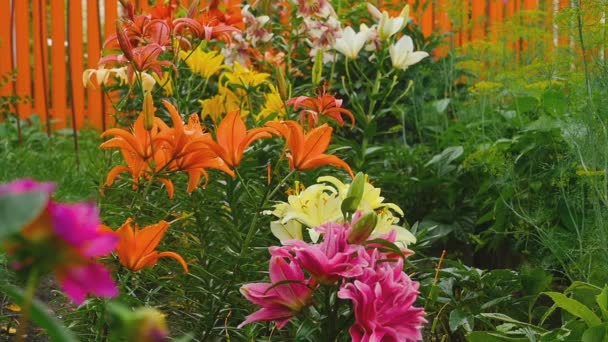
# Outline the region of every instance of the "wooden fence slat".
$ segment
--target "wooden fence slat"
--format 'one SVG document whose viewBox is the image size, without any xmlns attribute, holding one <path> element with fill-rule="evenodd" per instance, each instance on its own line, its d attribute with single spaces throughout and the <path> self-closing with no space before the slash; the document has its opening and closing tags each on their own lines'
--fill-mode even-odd
<svg viewBox="0 0 608 342">
<path fill-rule="evenodd" d="M 473 0 L 472 3 L 471 16 L 472 20 L 471 40 L 476 40 L 485 38 L 486 33 L 485 27 L 487 19 L 485 15 L 486 12 L 485 3 L 486 0 Z"/>
<path fill-rule="evenodd" d="M 430 36 L 433 32 L 433 14 L 434 10 L 433 1 L 429 1 L 420 5 L 422 7 L 421 12 L 422 10 L 421 19 L 421 29 L 424 36 L 426 37 Z"/>
<path fill-rule="evenodd" d="M 16 67 L 18 75 L 15 86 L 16 94 L 22 98 L 31 98 L 32 94 L 31 88 L 32 80 L 31 75 L 30 52 L 29 5 L 27 1 L 14 1 L 14 16 L 16 56 L 16 60 L 14 64 Z M 17 106 L 17 112 L 20 118 L 27 119 L 31 113 L 31 105 L 27 102 L 20 102 Z"/>
<path fill-rule="evenodd" d="M 558 36 L 559 46 L 567 46 L 569 43 L 570 38 L 570 34 L 566 28 L 562 26 L 558 28 Z M 570 0 L 559 0 L 559 9 L 560 11 L 564 9 L 565 8 L 570 7 Z"/>
<path fill-rule="evenodd" d="M 10 1 L 0 1 L 0 13 L 8 14 L 8 19 L 5 15 L 0 22 L 0 78 L 7 75 L 12 69 L 12 35 L 10 15 L 11 9 Z M 12 94 L 13 83 L 9 82 L 0 87 L 0 96 L 7 96 Z"/>
<path fill-rule="evenodd" d="M 105 13 L 104 34 L 104 38 L 103 40 L 111 34 L 115 32 L 115 26 L 114 24 L 118 18 L 118 11 L 117 0 L 105 0 Z M 115 114 L 113 111 L 112 101 L 118 100 L 117 96 L 119 91 L 115 91 L 108 94 L 104 98 L 104 118 L 105 128 L 114 126 L 113 119 L 113 114 Z"/>
<path fill-rule="evenodd" d="M 489 14 L 488 23 L 488 34 L 492 42 L 497 42 L 501 28 L 500 26 L 504 19 L 503 17 L 504 11 L 504 4 L 502 0 L 492 0 L 489 5 L 489 9 L 488 10 Z"/>
<path fill-rule="evenodd" d="M 101 52 L 100 45 L 101 47 L 99 5 L 97 0 L 87 0 L 87 31 L 88 51 L 87 68 L 97 69 Z M 97 129 L 103 129 L 103 117 L 102 92 L 98 89 L 92 89 L 90 86 L 87 90 L 88 98 L 88 106 L 87 117 L 90 124 Z"/>
<path fill-rule="evenodd" d="M 32 4 L 33 30 L 32 35 L 33 39 L 34 81 L 34 111 L 39 115 L 42 122 L 49 122 L 48 103 L 48 64 L 47 53 L 48 47 L 46 31 L 46 16 L 41 14 L 46 12 L 46 4 L 44 0 L 35 0 Z"/>
<path fill-rule="evenodd" d="M 51 75 L 52 95 L 52 119 L 56 122 L 52 123 L 54 128 L 61 128 L 66 127 L 67 108 L 66 101 L 67 97 L 66 86 L 66 53 L 65 42 L 66 38 L 65 29 L 65 9 L 63 0 L 50 0 L 51 10 L 51 38 L 52 42 L 51 51 L 51 65 L 52 71 Z"/>
<path fill-rule="evenodd" d="M 436 33 L 441 34 L 449 33 L 452 28 L 451 22 L 448 14 L 449 4 L 449 0 L 437 0 L 437 4 L 436 9 L 434 12 L 434 19 L 433 28 Z M 445 41 L 445 45 L 439 47 L 436 52 L 436 56 L 445 56 L 448 52 L 452 45 L 454 44 L 453 37 L 451 37 Z"/>
<path fill-rule="evenodd" d="M 84 69 L 83 29 L 82 18 L 82 0 L 69 0 L 68 4 L 69 20 L 69 53 L 71 84 L 71 97 L 72 123 L 72 127 L 79 129 L 83 127 L 84 121 L 84 112 L 85 108 L 84 97 L 84 90 L 82 82 L 82 76 Z"/>
<path fill-rule="evenodd" d="M 76 128 L 81 128 L 86 120 L 95 128 L 104 129 L 111 124 L 113 93 L 106 98 L 100 90 L 89 89 L 85 92 L 81 83 L 81 75 L 85 67 L 83 57 L 87 55 L 86 68 L 98 68 L 103 38 L 113 32 L 118 13 L 118 0 L 104 0 L 103 24 L 100 15 L 100 0 L 86 0 L 86 39 L 83 39 L 83 0 L 0 0 L 0 76 L 17 68 L 19 72 L 15 82 L 10 82 L 0 88 L 0 96 L 10 95 L 15 92 L 21 96 L 32 96 L 33 104 L 19 104 L 16 109 L 20 117 L 27 117 L 34 110 L 44 121 L 55 120 L 54 128 L 66 127 L 69 110 L 67 104 L 71 104 Z M 557 25 L 556 12 L 570 5 L 570 0 L 386 0 L 373 0 L 380 5 L 390 5 L 395 16 L 405 3 L 411 4 L 414 21 L 420 25 L 423 34 L 442 33 L 453 30 L 452 45 L 465 47 L 468 42 L 487 37 L 492 41 L 497 41 L 500 35 L 498 28 L 511 24 L 527 24 L 527 16 L 518 14 L 520 10 L 542 10 L 548 12 L 542 25 L 553 32 L 553 44 L 564 46 L 573 45 L 570 28 Z M 521 61 L 521 52 L 533 44 L 523 39 L 521 33 L 511 28 L 507 44 Z M 148 0 L 135 0 L 139 12 L 148 11 L 151 7 Z M 68 25 L 69 50 L 66 57 L 66 16 Z M 49 30 L 46 17 L 51 18 L 50 36 L 53 45 L 48 46 Z M 69 58 L 69 86 L 66 78 L 67 72 L 66 58 Z M 450 12 L 458 16 L 450 19 L 447 7 L 453 7 Z M 444 46 L 434 52 L 439 55 L 447 48 Z M 545 46 L 551 46 L 551 38 L 547 37 Z M 534 42 L 535 46 L 543 47 L 543 42 Z M 182 5 L 191 2 L 183 0 Z"/>
<path fill-rule="evenodd" d="M 462 2 L 462 23 L 460 39 L 461 39 L 461 46 L 464 47 L 469 42 L 470 38 L 470 31 L 471 31 L 469 15 L 470 15 L 470 5 L 469 0 L 465 0 L 463 1 Z"/>
</svg>

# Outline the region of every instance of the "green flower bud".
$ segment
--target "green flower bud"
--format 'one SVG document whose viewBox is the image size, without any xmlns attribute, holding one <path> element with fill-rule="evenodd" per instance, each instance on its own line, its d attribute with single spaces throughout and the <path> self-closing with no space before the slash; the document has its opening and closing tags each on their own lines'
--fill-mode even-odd
<svg viewBox="0 0 608 342">
<path fill-rule="evenodd" d="M 347 242 L 351 244 L 361 244 L 367 240 L 372 233 L 375 228 L 377 224 L 378 218 L 376 213 L 372 211 L 364 215 L 352 226 L 350 231 L 347 237 Z"/>
<path fill-rule="evenodd" d="M 363 196 L 366 181 L 366 177 L 363 173 L 359 172 L 355 177 L 347 192 L 346 197 L 343 201 L 341 207 L 342 212 L 345 217 L 349 214 L 355 213 L 359 205 Z"/>
<path fill-rule="evenodd" d="M 142 110 L 144 118 L 143 119 L 144 127 L 147 131 L 151 131 L 153 127 L 154 123 L 154 114 L 156 109 L 155 108 L 153 103 L 153 99 L 150 92 L 145 92 L 143 106 L 143 110 Z"/>
<path fill-rule="evenodd" d="M 313 87 L 316 87 L 321 81 L 322 74 L 323 68 L 323 50 L 319 49 L 316 54 L 315 59 L 312 70 L 312 83 Z"/>
</svg>

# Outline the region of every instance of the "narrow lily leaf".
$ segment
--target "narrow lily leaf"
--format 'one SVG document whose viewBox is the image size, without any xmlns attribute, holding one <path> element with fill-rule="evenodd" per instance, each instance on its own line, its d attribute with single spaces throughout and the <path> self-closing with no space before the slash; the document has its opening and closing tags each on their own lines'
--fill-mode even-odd
<svg viewBox="0 0 608 342">
<path fill-rule="evenodd" d="M 568 297 L 561 293 L 557 292 L 543 292 L 548 296 L 554 301 L 557 306 L 575 316 L 580 318 L 584 320 L 588 327 L 592 327 L 597 326 L 601 324 L 601 319 L 586 306 L 578 301 Z"/>
<path fill-rule="evenodd" d="M 0 197 L 0 242 L 12 235 L 20 231 L 26 225 L 36 218 L 42 211 L 45 207 L 48 200 L 48 194 L 43 192 L 24 192 L 26 193 L 13 194 Z"/>
<path fill-rule="evenodd" d="M 50 309 L 46 307 L 46 305 L 34 298 L 31 308 L 31 318 L 34 323 L 45 330 L 51 340 L 57 342 L 76 342 L 78 341 L 71 331 L 70 331 L 58 320 L 50 314 Z M 14 302 L 23 307 L 24 297 L 23 291 L 11 285 L 4 284 L 0 286 L 0 290 L 11 298 Z"/>
<path fill-rule="evenodd" d="M 406 257 L 403 253 L 400 248 L 393 243 L 387 240 L 377 238 L 379 239 L 374 239 L 366 241 L 364 244 L 367 245 L 373 245 L 377 244 L 382 246 L 386 248 L 386 250 L 394 253 L 398 255 L 404 259 L 406 259 Z"/>
</svg>

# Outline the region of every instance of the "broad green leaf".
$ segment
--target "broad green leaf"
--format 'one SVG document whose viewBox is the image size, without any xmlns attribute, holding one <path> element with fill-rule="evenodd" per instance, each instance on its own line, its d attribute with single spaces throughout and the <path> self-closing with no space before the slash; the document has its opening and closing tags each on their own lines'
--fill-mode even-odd
<svg viewBox="0 0 608 342">
<path fill-rule="evenodd" d="M 548 296 L 554 301 L 556 305 L 571 314 L 584 320 L 589 327 L 593 327 L 602 324 L 601 319 L 587 307 L 578 301 L 573 299 L 569 298 L 563 294 L 558 292 L 543 292 Z"/>
<path fill-rule="evenodd" d="M 78 342 L 76 338 L 61 322 L 51 315 L 51 310 L 44 304 L 34 298 L 31 308 L 31 317 L 32 321 L 46 332 L 51 340 L 57 342 Z M 0 285 L 0 289 L 17 304 L 23 307 L 24 299 L 24 294 L 21 290 L 11 285 L 5 284 Z"/>
<path fill-rule="evenodd" d="M 455 309 L 450 312 L 449 319 L 449 325 L 450 331 L 455 332 L 458 328 L 462 327 L 465 331 L 470 332 L 474 326 L 474 317 L 470 314 L 463 311 L 459 309 Z"/>
<path fill-rule="evenodd" d="M 41 192 L 27 192 L 23 193 L 0 196 L 0 242 L 10 236 L 20 231 L 26 225 L 36 218 L 46 206 L 48 199 L 48 194 Z"/>
<path fill-rule="evenodd" d="M 605 286 L 600 294 L 596 296 L 596 300 L 602 312 L 602 315 L 605 321 L 608 321 L 608 285 L 605 285 Z"/>
<path fill-rule="evenodd" d="M 449 98 L 445 98 L 433 102 L 432 104 L 436 111 L 440 114 L 444 113 L 448 107 L 448 104 L 449 106 L 451 100 Z"/>
</svg>

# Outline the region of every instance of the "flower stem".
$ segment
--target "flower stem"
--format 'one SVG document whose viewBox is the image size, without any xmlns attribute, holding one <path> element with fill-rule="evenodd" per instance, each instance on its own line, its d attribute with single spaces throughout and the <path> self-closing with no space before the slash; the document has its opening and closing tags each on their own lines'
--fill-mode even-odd
<svg viewBox="0 0 608 342">
<path fill-rule="evenodd" d="M 34 268 L 30 273 L 28 278 L 24 295 L 24 300 L 22 304 L 21 311 L 21 316 L 19 320 L 19 326 L 16 335 L 16 341 L 21 342 L 26 341 L 24 337 L 27 333 L 28 329 L 31 311 L 32 304 L 39 279 L 39 274 L 38 269 Z"/>
<path fill-rule="evenodd" d="M 248 249 L 255 232 L 257 231 L 256 226 L 261 210 L 265 207 L 268 200 L 274 196 L 274 195 L 287 180 L 294 174 L 296 170 L 293 170 L 283 178 L 271 192 L 269 186 L 261 199 L 260 205 L 255 212 L 250 225 L 246 236 L 241 248 L 238 258 L 238 262 L 234 267 L 231 276 L 220 297 L 221 298 L 220 302 L 224 302 L 227 295 L 238 276 L 241 269 L 239 266 L 245 254 Z M 207 341 L 213 328 L 215 320 L 219 313 L 221 306 L 218 306 L 211 317 L 215 318 L 211 322 L 211 323 L 207 328 L 201 340 L 203 341 Z"/>
</svg>

